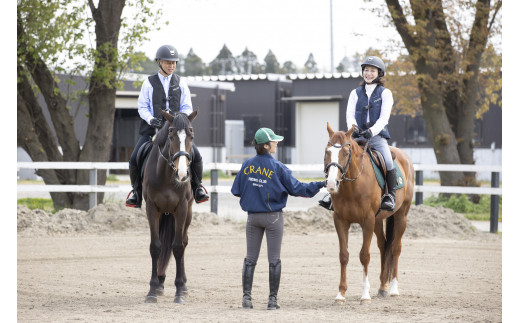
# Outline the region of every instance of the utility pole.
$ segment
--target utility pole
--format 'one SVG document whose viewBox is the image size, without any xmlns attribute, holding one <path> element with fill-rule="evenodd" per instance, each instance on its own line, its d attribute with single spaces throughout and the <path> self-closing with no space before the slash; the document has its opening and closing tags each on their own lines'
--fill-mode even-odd
<svg viewBox="0 0 520 323">
<path fill-rule="evenodd" d="M 330 0 L 330 72 L 333 73 L 334 73 L 334 68 L 333 49 L 333 10 L 332 1 L 334 0 Z"/>
</svg>

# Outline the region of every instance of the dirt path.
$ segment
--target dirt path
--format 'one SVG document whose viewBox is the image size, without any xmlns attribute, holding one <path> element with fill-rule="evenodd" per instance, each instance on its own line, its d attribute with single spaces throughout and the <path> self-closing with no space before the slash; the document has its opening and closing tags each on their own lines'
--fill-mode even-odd
<svg viewBox="0 0 520 323">
<path fill-rule="evenodd" d="M 119 212 L 117 218 L 107 216 L 117 212 L 107 209 L 88 214 L 78 213 L 84 221 L 80 226 L 72 213 L 52 216 L 18 209 L 18 274 L 18 321 L 141 322 L 247 322 L 272 320 L 282 322 L 335 322 L 342 321 L 361 322 L 502 322 L 502 242 L 499 236 L 472 231 L 464 220 L 446 210 L 431 209 L 413 209 L 409 216 L 409 231 L 405 233 L 399 271 L 401 296 L 383 299 L 376 298 L 380 265 L 379 254 L 374 238 L 371 250 L 372 255 L 369 270 L 372 304 L 360 306 L 362 271 L 358 256 L 361 245 L 361 233 L 355 230 L 351 233 L 347 299 L 345 306 L 333 306 L 339 280 L 338 241 L 327 214 L 321 214 L 315 209 L 300 213 L 288 213 L 282 251 L 282 277 L 278 299 L 283 309 L 276 311 L 265 311 L 268 293 L 268 270 L 265 241 L 257 267 L 253 288 L 254 310 L 241 309 L 241 271 L 245 250 L 244 224 L 221 221 L 213 214 L 197 214 L 192 225 L 185 259 L 189 294 L 185 305 L 173 304 L 174 261 L 170 265 L 167 274 L 165 295 L 155 304 L 144 304 L 150 276 L 151 262 L 148 250 L 149 238 L 143 214 Z M 428 218 L 428 211 L 432 215 L 429 228 L 418 220 Z M 437 218 L 450 224 L 437 223 Z"/>
</svg>

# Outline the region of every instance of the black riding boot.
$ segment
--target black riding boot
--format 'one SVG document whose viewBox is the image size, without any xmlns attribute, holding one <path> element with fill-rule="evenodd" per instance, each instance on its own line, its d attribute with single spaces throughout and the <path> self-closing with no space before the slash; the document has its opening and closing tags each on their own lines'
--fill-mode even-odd
<svg viewBox="0 0 520 323">
<path fill-rule="evenodd" d="M 395 198 L 396 176 L 396 170 L 395 168 L 387 172 L 386 177 L 386 178 L 388 189 L 388 194 L 383 197 L 381 204 L 381 209 L 386 210 L 393 211 L 395 207 Z"/>
<path fill-rule="evenodd" d="M 270 291 L 268 303 L 267 308 L 269 310 L 279 309 L 281 307 L 277 303 L 277 295 L 279 287 L 280 282 L 281 270 L 281 260 L 278 260 L 278 262 L 269 264 L 269 281 Z"/>
<path fill-rule="evenodd" d="M 191 184 L 194 197 L 196 203 L 201 203 L 207 201 L 209 198 L 205 189 L 202 185 L 203 167 L 202 160 L 198 162 L 192 162 L 190 168 L 191 166 L 192 175 Z"/>
<path fill-rule="evenodd" d="M 331 198 L 329 193 L 325 193 L 327 194 L 318 202 L 320 206 L 324 207 L 325 209 L 333 211 L 334 210 L 332 204 Z"/>
<path fill-rule="evenodd" d="M 140 208 L 141 206 L 140 186 L 138 180 L 139 182 L 139 171 L 138 167 L 133 165 L 129 165 L 130 176 L 131 184 L 133 189 L 130 193 L 130 195 L 126 201 L 126 205 L 127 207 L 131 207 Z"/>
<path fill-rule="evenodd" d="M 242 307 L 250 309 L 253 308 L 251 293 L 253 280 L 256 263 L 249 261 L 248 262 L 245 257 L 243 265 L 242 278 L 243 295 L 242 302 Z"/>
</svg>

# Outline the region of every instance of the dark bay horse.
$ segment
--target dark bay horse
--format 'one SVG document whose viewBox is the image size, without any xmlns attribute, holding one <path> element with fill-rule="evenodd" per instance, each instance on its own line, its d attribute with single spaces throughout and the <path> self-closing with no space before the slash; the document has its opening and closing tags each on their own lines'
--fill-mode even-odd
<svg viewBox="0 0 520 323">
<path fill-rule="evenodd" d="M 152 272 L 149 292 L 146 298 L 147 303 L 157 303 L 157 295 L 164 295 L 164 287 L 165 275 L 172 252 L 176 263 L 176 273 L 175 282 L 176 290 L 174 303 L 183 303 L 187 293 L 184 263 L 184 252 L 188 242 L 188 230 L 192 217 L 192 208 L 193 198 L 190 181 L 189 167 L 191 160 L 190 154 L 194 137 L 194 133 L 191 123 L 197 115 L 197 110 L 187 116 L 182 113 L 171 115 L 161 110 L 166 121 L 157 134 L 151 150 L 144 170 L 143 185 L 143 198 L 146 204 L 146 209 L 151 235 L 150 252 L 152 260 Z"/>
<path fill-rule="evenodd" d="M 347 289 L 346 269 L 349 258 L 348 245 L 348 234 L 351 223 L 359 223 L 363 233 L 363 241 L 360 253 L 360 260 L 364 270 L 363 274 L 361 304 L 370 302 L 371 298 L 369 292 L 368 267 L 370 260 L 370 243 L 375 232 L 381 256 L 381 263 L 380 284 L 378 296 L 382 297 L 399 295 L 398 286 L 398 261 L 401 251 L 401 239 L 405 231 L 408 212 L 410 208 L 414 191 L 414 171 L 412 161 L 406 153 L 394 147 L 390 147 L 392 154 L 396 156 L 395 160 L 403 175 L 404 187 L 396 190 L 396 205 L 394 211 L 382 211 L 376 216 L 380 206 L 382 191 L 378 184 L 370 159 L 365 149 L 361 148 L 356 141 L 352 139 L 353 127 L 347 132 L 340 131 L 334 132 L 327 122 L 327 129 L 329 136 L 329 140 L 325 149 L 325 156 L 324 160 L 327 179 L 327 189 L 330 193 L 334 210 L 333 218 L 339 241 L 340 278 L 339 291 L 335 299 L 335 303 L 344 303 Z"/>
</svg>

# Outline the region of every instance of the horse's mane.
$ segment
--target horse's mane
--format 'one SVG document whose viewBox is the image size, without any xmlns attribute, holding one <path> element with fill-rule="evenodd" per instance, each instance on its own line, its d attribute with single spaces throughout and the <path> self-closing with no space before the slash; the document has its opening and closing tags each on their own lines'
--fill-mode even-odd
<svg viewBox="0 0 520 323">
<path fill-rule="evenodd" d="M 173 124 L 171 125 L 169 121 L 166 120 L 161 128 L 158 133 L 155 142 L 161 147 L 163 147 L 168 137 L 168 128 L 171 126 L 178 130 L 183 129 L 187 130 L 189 128 L 191 123 L 186 115 L 187 114 L 181 113 L 179 112 L 174 115 Z"/>
</svg>

